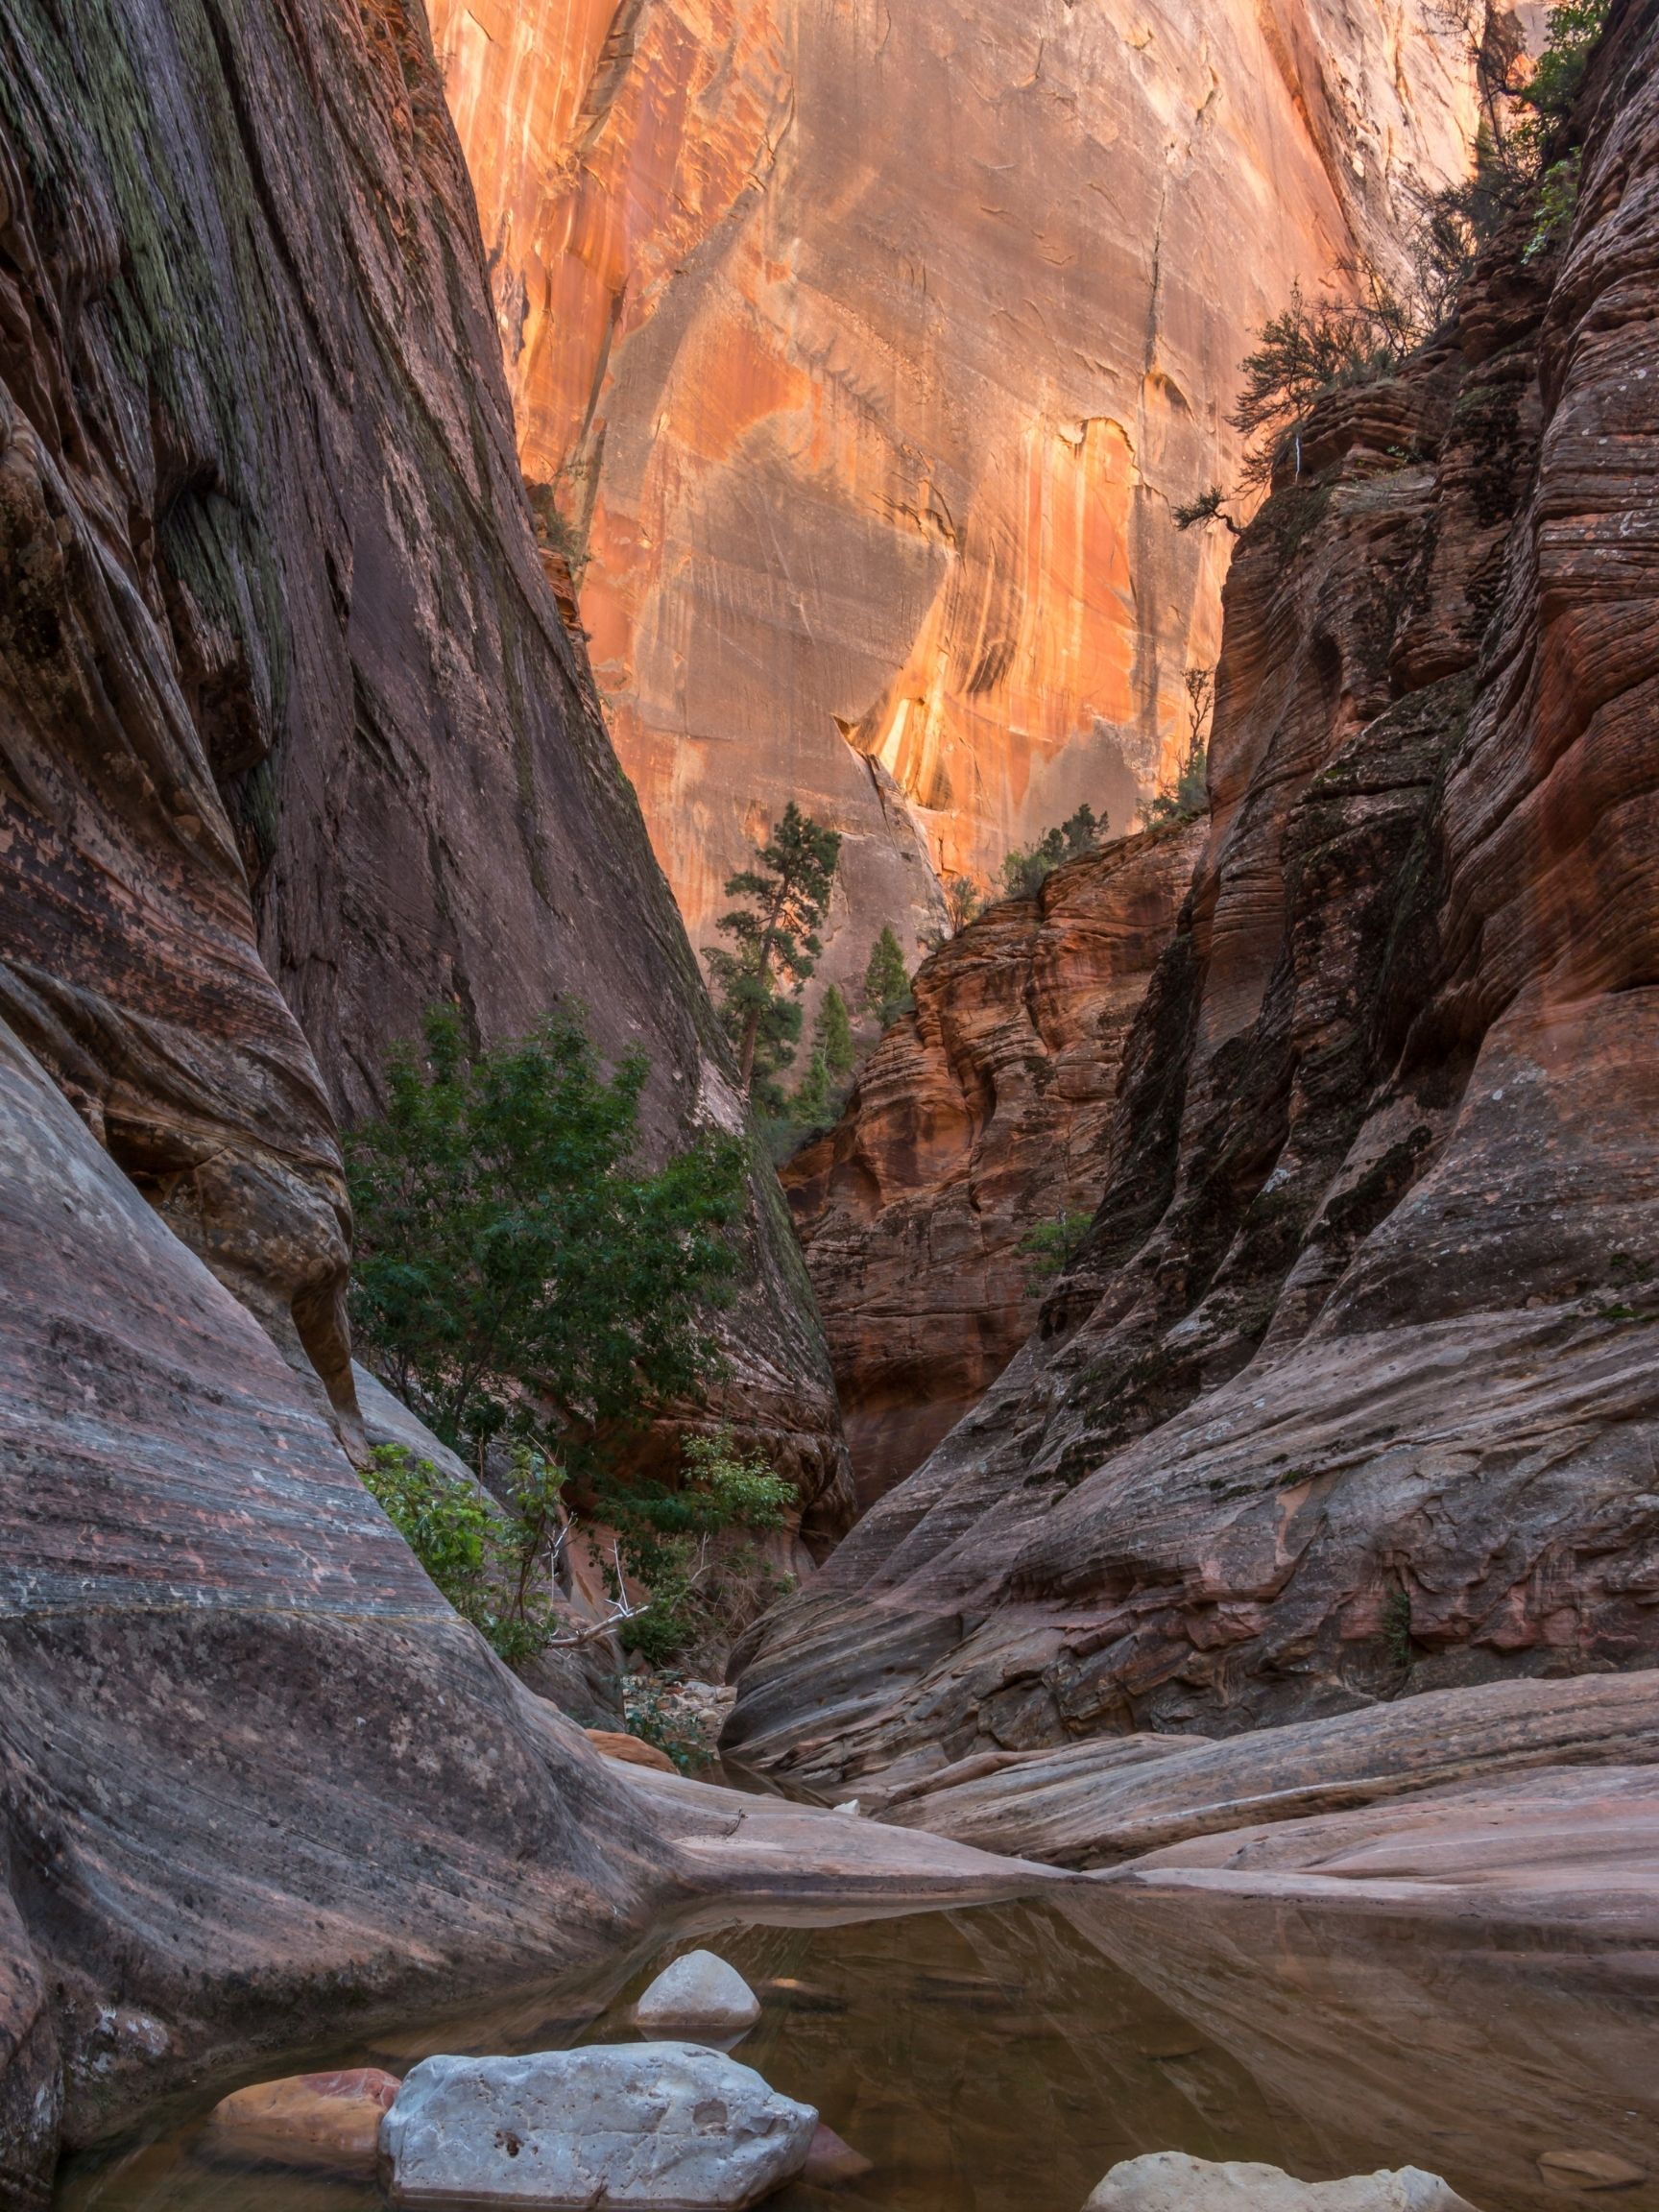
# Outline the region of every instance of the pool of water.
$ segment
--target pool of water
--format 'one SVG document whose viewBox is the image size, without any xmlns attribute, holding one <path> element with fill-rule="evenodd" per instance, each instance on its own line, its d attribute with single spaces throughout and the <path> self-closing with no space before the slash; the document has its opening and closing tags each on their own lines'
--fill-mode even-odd
<svg viewBox="0 0 1659 2212">
<path fill-rule="evenodd" d="M 864 2182 L 830 2193 L 796 2185 L 769 2201 L 790 2212 L 1073 2212 L 1114 2161 L 1154 2149 L 1273 2162 L 1311 2180 L 1413 2162 L 1442 2173 L 1483 2212 L 1599 2204 L 1659 2212 L 1659 1957 L 1640 1949 L 1596 1952 L 1544 1930 L 1479 1935 L 1249 1900 L 1142 1898 L 1118 1890 L 1081 1889 L 1046 1902 L 814 1929 L 741 1927 L 665 1941 L 617 1990 L 587 1999 L 522 1998 L 492 2013 L 407 2031 L 335 2056 L 333 2063 L 377 2062 L 399 2074 L 431 2051 L 514 2051 L 629 2038 L 625 2007 L 672 1956 L 702 1941 L 734 1962 L 763 1998 L 763 2019 L 733 2054 L 781 2090 L 808 2102 L 875 2166 Z M 201 2115 L 140 2141 L 68 2163 L 56 2212 L 377 2212 L 372 2186 L 209 2162 L 196 2149 Z M 1613 2195 L 1559 2187 L 1537 2161 L 1556 2151 L 1594 2151 L 1626 2159 L 1648 2177 Z"/>
</svg>

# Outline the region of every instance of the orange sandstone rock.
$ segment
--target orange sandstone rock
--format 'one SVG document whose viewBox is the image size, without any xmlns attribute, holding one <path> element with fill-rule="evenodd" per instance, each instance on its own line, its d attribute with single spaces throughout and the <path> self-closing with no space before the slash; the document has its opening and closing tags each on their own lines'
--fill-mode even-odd
<svg viewBox="0 0 1659 2212">
<path fill-rule="evenodd" d="M 208 2154 L 368 2174 L 374 2172 L 380 2121 L 401 2086 L 397 2078 L 375 2067 L 290 2077 L 251 2085 L 222 2100 L 211 2115 L 202 2143 Z"/>
<path fill-rule="evenodd" d="M 1431 0 L 1384 14 L 1323 0 L 1147 1 L 1138 12 L 960 0 L 913 11 L 782 0 L 675 0 L 619 12 L 602 0 L 435 0 L 433 31 L 477 194 L 526 475 L 552 488 L 583 559 L 581 606 L 615 737 L 696 944 L 704 942 L 744 840 L 793 796 L 848 834 L 827 972 L 854 973 L 879 921 L 913 930 L 936 909 L 933 868 L 992 872 L 1008 847 L 1089 800 L 1123 830 L 1185 733 L 1184 669 L 1216 659 L 1223 535 L 1175 532 L 1171 508 L 1235 469 L 1238 442 L 1224 421 L 1250 337 L 1266 316 L 1361 245 L 1389 257 L 1411 208 L 1403 181 L 1460 170 L 1478 108 L 1465 33 Z"/>
<path fill-rule="evenodd" d="M 599 1728 L 586 1728 L 584 1733 L 602 1756 L 619 1762 L 671 1773 L 677 1772 L 674 1763 L 662 1750 L 629 1733 Z"/>
</svg>

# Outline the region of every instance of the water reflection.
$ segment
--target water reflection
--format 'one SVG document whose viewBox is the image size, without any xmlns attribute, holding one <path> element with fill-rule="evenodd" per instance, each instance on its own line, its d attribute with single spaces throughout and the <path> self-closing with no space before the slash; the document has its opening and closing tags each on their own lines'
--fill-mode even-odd
<svg viewBox="0 0 1659 2212">
<path fill-rule="evenodd" d="M 1477 1948 L 1456 1948 L 1446 1929 L 1244 1897 L 1168 1898 L 1100 1887 L 1046 1903 L 824 1929 L 746 1928 L 685 1936 L 660 1949 L 619 1986 L 539 2000 L 330 2056 L 332 2062 L 408 2066 L 430 2050 L 525 2050 L 627 2037 L 626 2008 L 672 1955 L 705 1941 L 732 1960 L 763 1996 L 763 2018 L 735 2054 L 780 2089 L 810 2103 L 876 2169 L 864 2181 L 830 2194 L 797 2185 L 772 2201 L 784 2212 L 1072 2212 L 1111 2163 L 1145 2151 L 1177 2147 L 1206 2157 L 1266 2159 L 1312 2178 L 1412 2162 L 1438 2169 L 1483 2212 L 1615 2201 L 1634 2212 L 1659 2212 L 1659 2079 L 1652 2062 L 1657 1957 L 1640 1945 L 1599 1951 L 1544 1932 L 1480 1930 Z M 57 2212 L 374 2212 L 373 2190 L 314 2176 L 210 2166 L 192 2148 L 199 2120 L 137 2148 L 74 2162 L 62 2178 Z M 1616 2153 L 1653 2176 L 1609 2200 L 1547 2184 L 1535 2161 L 1563 2148 Z"/>
</svg>

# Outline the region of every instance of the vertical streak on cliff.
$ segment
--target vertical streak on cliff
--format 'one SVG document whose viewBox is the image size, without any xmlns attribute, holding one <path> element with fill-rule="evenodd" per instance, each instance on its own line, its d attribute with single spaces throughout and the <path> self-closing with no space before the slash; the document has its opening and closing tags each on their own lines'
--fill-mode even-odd
<svg viewBox="0 0 1659 2212">
<path fill-rule="evenodd" d="M 589 83 L 613 18 L 590 0 L 437 0 L 434 27 L 496 262 L 497 299 L 533 302 L 512 371 L 526 469 L 552 481 L 587 541 L 583 605 L 616 741 L 697 942 L 751 826 L 794 796 L 848 834 L 845 903 L 827 973 L 851 974 L 883 919 L 914 930 L 931 912 L 931 888 L 881 819 L 839 734 L 849 731 L 895 775 L 936 865 L 988 874 L 1009 845 L 1089 798 L 1124 826 L 1180 738 L 1183 667 L 1214 657 L 1218 575 L 1214 549 L 1173 533 L 1168 507 L 1232 470 L 1237 443 L 1222 420 L 1247 335 L 1298 280 L 1316 284 L 1358 240 L 1390 251 L 1407 168 L 1430 180 L 1460 165 L 1478 108 L 1473 60 L 1430 0 L 1404 0 L 1401 36 L 1336 0 L 1276 0 L 1198 13 L 1188 0 L 1151 0 L 1135 20 L 1057 1 L 951 0 L 917 12 L 807 0 L 652 0 L 609 60 L 602 102 L 579 118 L 572 82 Z M 1102 420 L 1131 425 L 1140 489 L 1069 474 L 1073 426 Z M 1051 535 L 1068 483 L 1098 515 L 1071 538 Z M 788 110 L 789 156 L 754 195 Z"/>
</svg>

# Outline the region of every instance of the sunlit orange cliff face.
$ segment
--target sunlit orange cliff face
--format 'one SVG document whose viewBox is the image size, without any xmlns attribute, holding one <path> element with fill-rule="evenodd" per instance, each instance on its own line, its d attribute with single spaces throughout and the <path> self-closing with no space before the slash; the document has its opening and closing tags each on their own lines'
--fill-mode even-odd
<svg viewBox="0 0 1659 2212">
<path fill-rule="evenodd" d="M 1187 736 L 1186 669 L 1215 660 L 1223 532 L 1176 532 L 1171 508 L 1236 469 L 1238 442 L 1224 421 L 1252 334 L 1299 281 L 1315 286 L 1357 249 L 1395 255 L 1413 190 L 1463 167 L 1479 107 L 1471 39 L 1441 0 L 436 0 L 433 30 L 474 179 L 527 478 L 549 489 L 575 542 L 583 618 L 620 752 L 697 943 L 708 942 L 724 877 L 790 796 L 846 833 L 827 969 L 855 970 L 884 919 L 911 941 L 937 910 L 939 873 L 993 874 L 1003 853 L 1087 800 L 1124 830 Z"/>
</svg>

